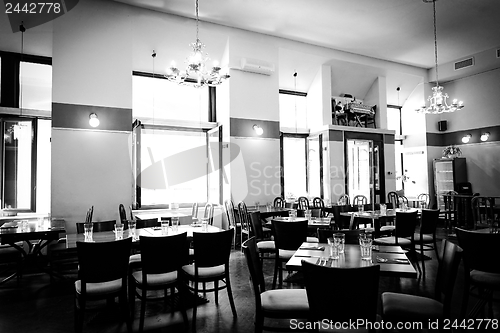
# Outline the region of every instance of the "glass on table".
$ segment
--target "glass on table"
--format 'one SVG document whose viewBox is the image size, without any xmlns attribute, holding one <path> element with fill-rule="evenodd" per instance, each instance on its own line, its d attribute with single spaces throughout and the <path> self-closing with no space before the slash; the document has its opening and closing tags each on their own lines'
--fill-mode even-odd
<svg viewBox="0 0 500 333">
<path fill-rule="evenodd" d="M 387 205 L 385 204 L 380 204 L 380 214 L 381 216 L 385 216 L 387 213 Z"/>
<path fill-rule="evenodd" d="M 208 230 L 208 224 L 209 218 L 202 218 L 202 230 L 203 232 L 207 232 Z"/>
<path fill-rule="evenodd" d="M 177 217 L 172 217 L 172 231 L 174 232 L 178 232 L 179 220 L 179 218 Z"/>
<path fill-rule="evenodd" d="M 338 239 L 336 239 L 332 237 L 331 237 L 327 239 L 328 241 L 329 251 L 329 255 L 331 259 L 339 259 L 339 246 Z"/>
<path fill-rule="evenodd" d="M 162 235 L 168 235 L 169 221 L 161 221 L 161 227 Z"/>
<path fill-rule="evenodd" d="M 363 212 L 364 210 L 364 205 L 362 204 L 358 204 L 358 212 Z"/>
<path fill-rule="evenodd" d="M 305 210 L 304 215 L 304 216 L 307 220 L 311 220 L 312 214 L 311 210 Z"/>
<path fill-rule="evenodd" d="M 295 220 L 295 219 L 297 216 L 297 211 L 295 210 L 290 210 L 289 213 L 290 220 Z"/>
<path fill-rule="evenodd" d="M 136 221 L 134 220 L 129 220 L 128 222 L 129 228 L 129 232 L 134 241 L 138 239 L 136 231 Z"/>
<path fill-rule="evenodd" d="M 339 254 L 344 254 L 345 250 L 345 234 L 341 233 L 337 233 L 333 235 L 334 241 L 336 243 L 338 243 Z"/>
<path fill-rule="evenodd" d="M 359 237 L 360 250 L 361 254 L 361 259 L 364 260 L 371 260 L 372 258 L 372 244 L 373 242 L 372 235 L 368 233 L 361 233 Z"/>
<path fill-rule="evenodd" d="M 123 224 L 117 225 L 119 224 L 115 224 L 114 233 L 115 231 L 115 238 L 116 240 L 120 240 L 123 239 L 123 234 L 124 228 Z"/>
<path fill-rule="evenodd" d="M 85 223 L 84 226 L 84 241 L 87 242 L 92 242 L 93 240 L 93 224 L 91 223 Z"/>
<path fill-rule="evenodd" d="M 271 202 L 269 202 L 266 204 L 266 208 L 267 212 L 272 212 L 272 209 L 273 207 Z"/>
</svg>

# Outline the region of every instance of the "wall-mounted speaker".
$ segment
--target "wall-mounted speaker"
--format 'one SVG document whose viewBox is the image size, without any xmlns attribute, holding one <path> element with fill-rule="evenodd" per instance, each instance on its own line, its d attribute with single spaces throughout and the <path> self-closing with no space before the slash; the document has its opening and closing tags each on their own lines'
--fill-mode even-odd
<svg viewBox="0 0 500 333">
<path fill-rule="evenodd" d="M 447 121 L 445 120 L 443 120 L 438 122 L 438 130 L 441 131 L 446 131 L 447 129 Z"/>
</svg>

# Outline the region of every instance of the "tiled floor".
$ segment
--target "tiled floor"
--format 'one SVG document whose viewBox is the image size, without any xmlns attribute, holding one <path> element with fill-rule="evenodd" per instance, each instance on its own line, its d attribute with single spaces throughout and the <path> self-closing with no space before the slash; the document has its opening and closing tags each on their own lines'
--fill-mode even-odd
<svg viewBox="0 0 500 333">
<path fill-rule="evenodd" d="M 19 286 L 14 280 L 0 286 L 0 332 L 44 333 L 73 332 L 74 305 L 73 280 L 63 281 L 59 280 L 51 284 L 48 276 L 36 272 L 24 276 Z M 244 256 L 240 251 L 232 251 L 230 267 L 233 291 L 238 314 L 237 318 L 233 319 L 225 291 L 220 292 L 218 307 L 214 303 L 213 294 L 206 295 L 210 302 L 198 307 L 197 326 L 199 332 L 253 332 L 254 298 L 248 277 L 248 273 Z M 404 278 L 398 279 L 382 277 L 380 283 L 380 292 L 393 291 L 433 297 L 437 262 L 433 253 L 427 253 L 434 258 L 426 263 L 426 278 L 421 280 Z M 154 332 L 183 332 L 182 318 L 177 312 L 173 315 L 164 312 L 164 306 L 161 302 L 148 305 L 145 331 Z M 118 319 L 116 307 L 87 314 L 84 332 L 126 332 L 126 328 Z M 457 277 L 452 309 L 453 318 L 457 318 L 459 314 L 463 284 L 463 272 L 462 267 Z M 271 287 L 273 266 L 268 262 L 265 266 L 266 282 Z M 496 303 L 494 309 L 494 318 L 500 318 L 500 306 Z M 137 303 L 135 314 L 136 320 L 139 314 L 139 303 Z M 134 331 L 137 331 L 138 321 L 134 320 Z M 188 316 L 191 320 L 192 310 L 188 310 Z M 445 236 L 441 229 L 440 238 Z"/>
</svg>

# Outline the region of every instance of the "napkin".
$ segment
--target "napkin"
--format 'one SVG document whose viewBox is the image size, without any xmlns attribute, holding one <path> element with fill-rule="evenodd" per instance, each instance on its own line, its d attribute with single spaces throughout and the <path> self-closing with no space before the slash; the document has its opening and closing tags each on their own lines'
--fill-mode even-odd
<svg viewBox="0 0 500 333">
<path fill-rule="evenodd" d="M 308 246 L 306 247 L 300 247 L 301 250 L 314 250 L 323 251 L 325 249 L 324 246 L 319 247 L 313 246 Z"/>
</svg>

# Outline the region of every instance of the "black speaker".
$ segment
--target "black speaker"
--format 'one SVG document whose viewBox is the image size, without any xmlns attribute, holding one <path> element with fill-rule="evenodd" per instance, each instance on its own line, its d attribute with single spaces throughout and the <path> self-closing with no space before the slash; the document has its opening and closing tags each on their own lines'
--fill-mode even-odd
<svg viewBox="0 0 500 333">
<path fill-rule="evenodd" d="M 445 120 L 443 120 L 438 122 L 438 130 L 441 131 L 446 131 L 447 129 L 447 121 Z"/>
</svg>

